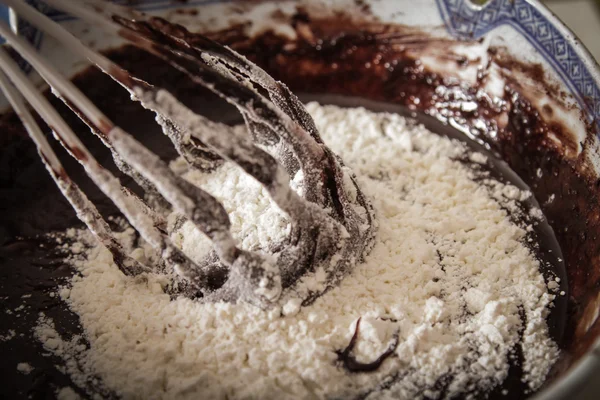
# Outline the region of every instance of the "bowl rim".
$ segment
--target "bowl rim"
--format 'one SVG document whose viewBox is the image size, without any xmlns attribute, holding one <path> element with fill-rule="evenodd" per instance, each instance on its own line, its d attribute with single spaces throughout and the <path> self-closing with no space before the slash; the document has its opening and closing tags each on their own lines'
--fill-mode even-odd
<svg viewBox="0 0 600 400">
<path fill-rule="evenodd" d="M 585 385 L 592 377 L 600 372 L 600 337 L 598 337 L 587 351 L 566 373 L 534 395 L 531 400 L 551 400 L 566 399 L 575 395 L 582 391 Z M 598 87 L 600 87 L 600 63 L 594 57 L 578 36 L 553 12 L 544 4 L 539 0 L 524 0 L 539 11 L 564 37 L 569 42 L 573 45 L 578 57 L 587 68 L 590 74 Z M 500 0 L 489 0 L 486 6 L 495 1 L 502 1 Z"/>
</svg>

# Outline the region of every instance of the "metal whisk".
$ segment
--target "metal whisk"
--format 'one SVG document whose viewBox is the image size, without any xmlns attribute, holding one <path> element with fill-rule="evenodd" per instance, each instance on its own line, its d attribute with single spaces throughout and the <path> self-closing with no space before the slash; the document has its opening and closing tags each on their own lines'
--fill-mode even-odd
<svg viewBox="0 0 600 400">
<path fill-rule="evenodd" d="M 235 106 L 244 117 L 248 133 L 242 133 L 230 126 L 212 121 L 191 111 L 168 92 L 136 78 L 104 56 L 92 50 L 63 28 L 21 0 L 1 0 L 20 16 L 90 61 L 128 90 L 134 99 L 156 114 L 156 119 L 179 153 L 192 167 L 203 168 L 216 165 L 225 160 L 236 164 L 263 185 L 273 200 L 288 216 L 292 224 L 292 232 L 270 257 L 240 249 L 231 235 L 228 215 L 223 206 L 211 195 L 174 174 L 164 162 L 141 143 L 109 120 L 83 93 L 64 77 L 25 40 L 14 34 L 6 24 L 0 22 L 0 35 L 35 68 L 60 99 L 85 122 L 110 150 L 119 169 L 134 178 L 147 193 L 157 195 L 207 236 L 213 242 L 213 251 L 202 263 L 195 263 L 170 242 L 164 216 L 126 188 L 97 161 L 57 112 L 22 72 L 4 49 L 0 49 L 0 86 L 35 143 L 50 174 L 79 217 L 113 255 L 114 261 L 124 274 L 131 275 L 155 271 L 156 266 L 143 265 L 126 254 L 124 248 L 94 205 L 71 179 L 38 126 L 25 100 L 45 122 L 70 155 L 79 161 L 93 181 L 117 206 L 131 224 L 159 253 L 166 268 L 179 275 L 186 293 L 208 300 L 247 301 L 262 306 L 276 303 L 288 289 L 309 301 L 342 278 L 370 247 L 374 231 L 372 210 L 347 168 L 323 143 L 311 118 L 295 95 L 283 84 L 236 52 L 180 26 L 102 1 L 92 0 L 78 1 L 44 0 L 47 4 L 122 37 L 166 61 Z M 304 275 L 325 272 L 327 285 L 318 290 L 295 285 Z M 288 176 L 303 173 L 301 196 L 290 188 Z M 210 281 L 225 270 L 228 278 L 216 289 Z"/>
</svg>

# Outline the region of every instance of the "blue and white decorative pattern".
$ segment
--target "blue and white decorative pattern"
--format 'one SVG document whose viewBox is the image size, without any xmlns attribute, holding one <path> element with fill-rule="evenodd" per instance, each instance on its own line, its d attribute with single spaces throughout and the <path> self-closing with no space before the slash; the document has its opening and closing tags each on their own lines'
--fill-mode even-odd
<svg viewBox="0 0 600 400">
<path fill-rule="evenodd" d="M 7 22 L 11 22 L 11 26 L 15 25 L 19 35 L 25 38 L 37 48 L 39 48 L 44 35 L 41 31 L 24 19 L 16 19 L 11 21 L 9 15 L 9 9 L 4 6 L 0 6 L 0 19 Z M 32 5 L 54 21 L 61 22 L 74 19 L 71 15 L 56 10 L 37 0 L 25 0 L 28 4 Z M 145 0 L 136 5 L 136 8 L 143 11 L 162 10 L 172 8 L 182 7 L 182 3 L 171 0 Z M 196 5 L 200 5 L 228 1 L 226 0 L 187 0 L 184 4 L 189 6 Z M 21 58 L 18 62 L 22 70 L 28 73 L 32 68 L 26 61 Z M 117 4 L 131 4 L 130 0 L 110 0 Z M 4 43 L 4 39 L 0 38 L 0 44 Z"/>
<path fill-rule="evenodd" d="M 467 39 L 476 39 L 481 37 L 497 27 L 503 25 L 509 25 L 521 33 L 540 53 L 549 64 L 553 67 L 576 98 L 582 108 L 587 109 L 600 129 L 600 87 L 575 49 L 572 38 L 566 38 L 562 32 L 538 10 L 539 5 L 535 6 L 526 0 L 491 0 L 484 6 L 476 6 L 469 0 L 436 0 L 442 17 L 450 33 L 460 38 Z"/>
<path fill-rule="evenodd" d="M 228 0 L 187 0 L 184 2 L 179 2 L 171 0 L 145 0 L 138 3 L 134 3 L 135 8 L 142 11 L 163 10 L 174 8 L 181 8 L 183 5 L 188 6 L 196 6 L 220 2 L 225 2 Z M 56 21 L 64 21 L 73 19 L 73 17 L 69 15 L 53 9 L 51 9 L 45 14 Z M 110 0 L 114 3 L 124 5 L 131 5 L 131 0 Z M 35 0 L 25 0 L 29 3 L 35 3 L 39 4 L 39 1 Z"/>
<path fill-rule="evenodd" d="M 568 89 L 575 97 L 582 108 L 588 110 L 591 119 L 595 120 L 600 129 L 600 88 L 577 49 L 573 38 L 564 36 L 566 32 L 557 28 L 560 24 L 555 21 L 551 21 L 539 11 L 543 6 L 530 0 L 491 0 L 484 6 L 474 5 L 471 0 L 434 0 L 450 34 L 463 39 L 477 39 L 502 25 L 508 25 L 516 30 L 539 51 L 546 61 L 558 74 Z M 136 3 L 136 8 L 147 11 L 183 6 L 181 2 L 170 0 L 144 0 Z M 19 33 L 29 39 L 33 44 L 39 45 L 43 34 L 23 20 L 18 20 Z M 71 19 L 70 16 L 45 7 L 37 0 L 25 0 L 39 7 L 44 7 L 43 11 L 56 21 L 65 21 Z M 184 5 L 195 6 L 221 2 L 227 2 L 232 0 L 187 0 Z M 126 4 L 128 0 L 111 0 L 117 3 Z M 0 10 L 6 14 L 6 8 L 0 6 Z M 7 15 L 0 15 L 0 18 L 5 19 Z"/>
</svg>

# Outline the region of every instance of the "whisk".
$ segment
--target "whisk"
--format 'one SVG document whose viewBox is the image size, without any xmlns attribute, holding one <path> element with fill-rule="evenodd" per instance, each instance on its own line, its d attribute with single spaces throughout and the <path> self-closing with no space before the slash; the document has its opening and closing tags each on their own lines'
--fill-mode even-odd
<svg viewBox="0 0 600 400">
<path fill-rule="evenodd" d="M 20 70 L 4 48 L 0 49 L 0 86 L 34 142 L 49 173 L 87 227 L 112 254 L 116 264 L 126 276 L 157 272 L 162 268 L 174 273 L 179 292 L 206 301 L 245 301 L 264 307 L 280 302 L 288 292 L 309 302 L 340 280 L 370 249 L 374 233 L 373 211 L 351 172 L 322 142 L 312 119 L 296 96 L 282 83 L 275 80 L 263 70 L 233 50 L 163 19 L 142 14 L 128 8 L 97 0 L 74 1 L 44 0 L 48 5 L 121 37 L 170 63 L 173 67 L 235 106 L 244 118 L 247 133 L 192 112 L 168 91 L 137 78 L 81 42 L 64 28 L 21 0 L 1 0 L 19 15 L 95 65 L 129 91 L 133 100 L 155 113 L 157 121 L 180 155 L 191 167 L 205 169 L 217 168 L 224 161 L 233 162 L 262 185 L 275 203 L 289 218 L 292 230 L 285 241 L 274 246 L 271 254 L 240 249 L 231 234 L 229 217 L 221 203 L 208 193 L 177 176 L 164 161 L 129 134 L 111 122 L 83 93 L 64 77 L 25 40 L 12 32 L 6 24 L 0 22 L 0 34 L 48 83 L 54 95 L 62 100 L 110 150 L 118 168 L 137 182 L 147 194 L 157 197 L 180 215 L 180 220 L 189 220 L 212 241 L 213 250 L 203 261 L 195 263 L 171 242 L 164 213 L 121 185 L 120 181 L 98 162 L 49 102 Z M 37 124 L 26 102 L 44 121 L 68 153 L 80 162 L 91 179 L 116 206 L 129 222 L 160 255 L 162 266 L 144 265 L 127 255 L 122 244 L 94 205 L 71 179 Z M 323 283 L 319 288 L 298 284 L 309 274 L 322 277 Z M 291 190 L 289 175 L 301 177 L 301 192 Z M 226 278 L 215 284 L 224 273 Z"/>
</svg>

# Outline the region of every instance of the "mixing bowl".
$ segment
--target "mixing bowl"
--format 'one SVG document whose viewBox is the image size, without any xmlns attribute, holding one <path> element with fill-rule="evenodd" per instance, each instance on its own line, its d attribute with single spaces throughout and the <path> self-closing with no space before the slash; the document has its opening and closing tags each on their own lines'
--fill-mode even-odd
<svg viewBox="0 0 600 400">
<path fill-rule="evenodd" d="M 600 243 L 597 238 L 600 233 L 600 149 L 598 141 L 600 126 L 600 68 L 571 31 L 537 0 L 490 0 L 481 6 L 470 0 L 355 0 L 285 2 L 190 0 L 185 2 L 149 0 L 133 2 L 139 9 L 166 17 L 195 31 L 207 32 L 243 53 L 307 98 L 336 99 L 343 97 L 375 108 L 393 104 L 402 112 L 413 113 L 427 123 L 436 119 L 501 157 L 530 186 L 558 240 L 565 258 L 567 280 L 561 283 L 566 299 L 563 335 L 559 339 L 563 354 L 535 399 L 562 399 L 573 395 L 600 367 Z M 31 187 L 20 192 L 15 183 L 29 178 L 47 183 L 37 186 L 41 195 L 50 178 L 36 175 L 41 170 L 30 148 L 24 151 L 23 139 L 6 131 L 0 139 L 2 154 L 2 207 L 17 211 L 0 217 L 0 240 L 3 283 L 20 282 L 27 287 L 35 287 L 26 271 L 16 277 L 7 271 L 19 263 L 29 263 L 43 253 L 30 249 L 19 259 L 12 237 L 30 237 L 64 227 L 76 220 L 69 212 L 48 217 L 42 223 L 31 217 L 15 222 L 21 208 L 31 211 L 45 205 L 39 198 L 31 200 Z M 13 14 L 10 22 L 68 75 L 74 75 L 87 65 Z M 70 17 L 40 6 L 42 10 L 97 50 L 121 46 L 121 39 L 108 37 Z M 55 370 L 32 382 L 14 372 L 15 358 L 9 355 L 1 373 L 14 377 L 14 394 L 22 387 L 55 384 L 66 380 Z M 25 332 L 33 322 L 7 318 L 2 324 Z M 47 299 L 37 303 L 38 311 L 61 307 Z M 23 343 L 20 351 L 34 353 L 38 350 Z M 14 348 L 6 348 L 2 354 L 16 353 Z"/>
</svg>

